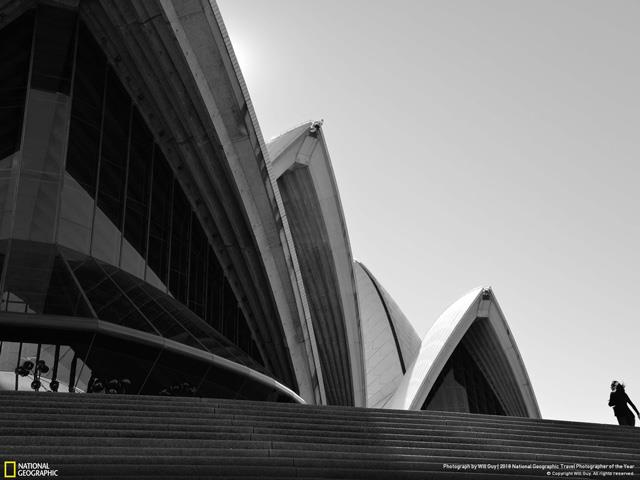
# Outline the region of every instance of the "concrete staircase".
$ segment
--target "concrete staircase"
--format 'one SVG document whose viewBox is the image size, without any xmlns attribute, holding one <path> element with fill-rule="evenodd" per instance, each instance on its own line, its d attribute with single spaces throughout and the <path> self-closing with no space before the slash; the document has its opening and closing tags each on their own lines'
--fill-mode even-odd
<svg viewBox="0 0 640 480">
<path fill-rule="evenodd" d="M 2 392 L 0 396 L 0 461 L 49 462 L 49 468 L 58 470 L 58 478 L 203 478 L 251 479 L 266 478 L 291 479 L 349 478 L 374 479 L 540 478 L 585 470 L 579 466 L 563 470 L 559 464 L 606 464 L 604 471 L 640 474 L 640 429 L 619 426 L 439 412 L 417 412 L 190 398 L 58 393 Z M 555 464 L 557 469 L 532 468 L 543 464 Z M 581 474 L 573 474 L 568 478 L 594 478 Z M 635 470 L 627 470 L 622 464 L 637 466 Z"/>
</svg>

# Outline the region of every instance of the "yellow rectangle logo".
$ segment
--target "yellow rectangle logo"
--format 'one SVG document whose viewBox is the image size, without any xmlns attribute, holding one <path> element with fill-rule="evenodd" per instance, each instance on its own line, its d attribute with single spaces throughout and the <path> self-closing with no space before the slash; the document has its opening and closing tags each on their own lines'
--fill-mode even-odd
<svg viewBox="0 0 640 480">
<path fill-rule="evenodd" d="M 4 464 L 4 478 L 8 479 L 12 478 L 16 478 L 16 461 L 5 461 Z"/>
</svg>

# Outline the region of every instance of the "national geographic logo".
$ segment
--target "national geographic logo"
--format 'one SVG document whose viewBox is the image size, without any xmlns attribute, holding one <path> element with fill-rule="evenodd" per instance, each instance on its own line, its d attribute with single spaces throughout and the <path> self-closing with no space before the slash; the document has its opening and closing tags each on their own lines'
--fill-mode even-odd
<svg viewBox="0 0 640 480">
<path fill-rule="evenodd" d="M 4 478 L 16 478 L 16 462 L 14 461 L 5 461 L 4 464 Z"/>
<path fill-rule="evenodd" d="M 3 473 L 5 479 L 9 479 L 31 477 L 58 477 L 58 470 L 50 468 L 48 462 L 42 463 L 33 463 L 29 462 L 25 463 L 19 463 L 15 461 L 4 461 L 4 469 Z"/>
</svg>

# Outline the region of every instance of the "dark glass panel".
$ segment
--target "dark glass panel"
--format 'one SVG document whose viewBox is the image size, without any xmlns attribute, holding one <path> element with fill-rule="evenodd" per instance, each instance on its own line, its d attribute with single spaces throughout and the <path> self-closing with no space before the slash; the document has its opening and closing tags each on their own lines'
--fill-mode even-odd
<svg viewBox="0 0 640 480">
<path fill-rule="evenodd" d="M 135 304 L 145 317 L 159 332 L 164 337 L 200 349 L 206 350 L 258 370 L 264 371 L 262 365 L 239 348 L 187 308 L 176 300 L 138 278 L 114 267 L 105 265 L 104 269 L 108 271 L 112 278 L 131 301 Z"/>
<path fill-rule="evenodd" d="M 89 195 L 94 198 L 96 193 L 100 136 L 105 79 L 107 64 L 106 57 L 85 26 L 81 24 L 79 28 L 79 40 L 73 92 L 67 163 L 66 167 L 68 172 Z"/>
<path fill-rule="evenodd" d="M 261 383 L 254 379 L 234 371 L 225 369 L 217 366 L 212 366 L 200 386 L 199 391 L 200 395 L 208 397 L 255 400 L 262 401 L 292 401 L 285 397 L 272 387 Z"/>
<path fill-rule="evenodd" d="M 230 340 L 214 329 L 187 308 L 167 295 L 159 295 L 156 299 L 157 303 L 159 304 L 168 312 L 187 330 L 209 351 L 217 355 L 247 366 L 259 371 L 265 372 L 265 368 L 230 341 Z"/>
<path fill-rule="evenodd" d="M 221 332 L 223 323 L 222 320 L 223 294 L 225 281 L 223 271 L 219 264 L 215 253 L 210 248 L 208 257 L 207 280 L 207 313 L 206 318 L 208 323 L 217 330 Z"/>
<path fill-rule="evenodd" d="M 84 292 L 97 287 L 105 278 L 105 274 L 100 268 L 96 268 L 95 261 L 89 257 L 83 255 L 73 254 L 76 253 L 68 249 L 63 250 L 66 259 L 71 268 L 73 273 L 78 280 Z"/>
<path fill-rule="evenodd" d="M 30 55 L 33 33 L 34 16 L 32 12 L 24 15 L 10 24 L 0 29 L 0 77 L 0 160 L 19 150 L 24 112 L 29 70 Z M 3 165 L 2 168 L 9 168 L 11 165 Z"/>
<path fill-rule="evenodd" d="M 124 232 L 125 238 L 138 253 L 144 258 L 146 257 L 147 223 L 150 187 L 151 164 L 153 149 L 153 138 L 137 109 L 134 108 L 132 120 L 130 152 L 128 171 L 126 208 Z"/>
<path fill-rule="evenodd" d="M 239 309 L 238 324 L 238 346 L 252 357 L 257 360 L 263 365 L 265 363 L 261 360 L 261 356 L 255 343 L 250 329 L 246 321 L 246 319 L 241 309 Z"/>
<path fill-rule="evenodd" d="M 246 350 L 249 355 L 253 358 L 257 360 L 262 366 L 265 366 L 265 363 L 264 358 L 261 353 L 253 337 L 251 337 L 249 343 L 248 350 Z"/>
<path fill-rule="evenodd" d="M 208 240 L 195 214 L 192 215 L 190 258 L 189 300 L 189 308 L 199 316 L 204 318 L 206 299 L 206 293 L 207 255 L 209 251 L 209 247 Z"/>
<path fill-rule="evenodd" d="M 201 349 L 205 349 L 203 345 L 177 321 L 175 317 L 159 304 L 156 299 L 160 297 L 166 297 L 166 295 L 143 281 L 131 275 L 121 271 L 113 273 L 112 278 L 138 308 L 147 319 L 158 331 L 163 337 Z"/>
<path fill-rule="evenodd" d="M 158 334 L 166 338 L 191 346 L 208 351 L 258 370 L 264 371 L 263 367 L 256 361 L 178 301 L 142 280 L 111 265 L 99 262 L 92 258 L 83 256 L 64 248 L 66 260 L 96 313 L 98 318 L 129 327 Z"/>
<path fill-rule="evenodd" d="M 209 368 L 209 365 L 203 361 L 194 359 L 168 351 L 163 351 L 149 376 L 141 393 L 149 395 L 186 396 L 200 396 L 199 391 L 199 387 L 203 379 Z"/>
<path fill-rule="evenodd" d="M 59 254 L 55 259 L 53 269 L 51 275 L 51 279 L 45 302 L 43 313 L 48 314 L 68 315 L 92 317 L 93 315 L 90 309 L 87 305 L 68 267 Z"/>
<path fill-rule="evenodd" d="M 75 275 L 83 289 L 98 318 L 104 320 L 127 327 L 152 333 L 157 333 L 155 329 L 149 324 L 136 307 L 125 294 L 111 278 L 98 262 L 93 259 L 89 258 L 82 262 L 69 261 Z"/>
<path fill-rule="evenodd" d="M 2 301 L 1 310 L 19 313 L 37 313 L 91 317 L 91 312 L 74 280 L 68 267 L 57 251 L 54 245 L 43 244 L 32 242 L 22 242 L 13 240 L 11 244 Z"/>
<path fill-rule="evenodd" d="M 280 401 L 286 401 L 284 395 L 282 395 L 273 387 L 253 380 L 251 381 L 247 381 L 242 387 L 239 393 L 239 398 L 250 400 L 269 401 L 273 402 Z"/>
<path fill-rule="evenodd" d="M 0 279 L 2 279 L 5 266 L 5 260 L 7 257 L 8 250 L 9 246 L 9 240 L 0 240 Z M 2 286 L 0 283 L 0 291 L 4 291 Z"/>
<path fill-rule="evenodd" d="M 78 43 L 73 90 L 73 109 L 72 114 L 80 121 L 96 129 L 101 129 L 103 102 L 107 61 L 106 57 L 92 35 L 84 24 L 80 22 L 78 36 Z"/>
<path fill-rule="evenodd" d="M 97 334 L 86 362 L 93 372 L 88 387 L 88 393 L 121 393 L 136 394 L 140 392 L 150 371 L 158 356 L 159 352 L 157 348 L 105 335 Z"/>
<path fill-rule="evenodd" d="M 92 127 L 73 116 L 73 106 L 70 127 L 70 133 L 67 154 L 66 170 L 77 183 L 80 188 L 90 196 L 94 200 L 96 193 L 100 134 L 99 130 Z"/>
<path fill-rule="evenodd" d="M 224 306 L 223 319 L 223 324 L 222 333 L 233 342 L 237 345 L 237 333 L 238 309 L 236 298 L 229 284 L 225 278 L 224 287 L 224 298 L 223 302 Z"/>
<path fill-rule="evenodd" d="M 165 285 L 168 283 L 169 252 L 173 186 L 173 174 L 171 169 L 159 148 L 156 148 L 153 162 L 152 189 L 152 194 L 150 216 L 149 248 L 148 257 L 148 266 Z"/>
<path fill-rule="evenodd" d="M 106 214 L 103 210 L 97 208 L 94 215 L 93 224 L 91 250 L 91 255 L 103 261 L 113 264 L 118 264 L 120 256 L 122 238 L 121 227 L 117 226 Z M 106 199 L 103 206 L 107 205 Z"/>
<path fill-rule="evenodd" d="M 236 344 L 244 351 L 249 352 L 249 345 L 251 337 L 251 334 L 245 321 L 240 308 L 238 308 L 237 323 L 236 327 L 237 335 L 237 340 Z"/>
<path fill-rule="evenodd" d="M 35 40 L 32 79 L 31 84 L 32 88 L 53 92 L 69 94 L 70 90 L 74 51 L 75 28 L 77 16 L 75 12 L 70 10 L 40 5 L 37 11 L 36 36 Z"/>
<path fill-rule="evenodd" d="M 169 314 L 173 321 L 178 323 L 182 326 L 196 338 L 201 348 L 211 351 L 212 349 L 229 344 L 228 340 L 223 338 L 221 334 L 213 329 L 179 302 L 167 295 L 159 292 L 154 297 L 155 302 L 166 312 Z M 150 295 L 153 295 L 153 291 L 147 290 Z"/>
<path fill-rule="evenodd" d="M 100 170 L 98 194 L 98 207 L 117 228 L 121 228 L 122 222 L 125 185 L 125 173 L 127 162 L 129 123 L 131 111 L 131 102 L 129 96 L 114 72 L 110 68 L 107 75 L 107 82 L 105 106 Z"/>
<path fill-rule="evenodd" d="M 11 237 L 13 224 L 15 195 L 18 185 L 18 176 L 11 176 L 11 170 L 4 170 L 0 169 L 0 238 L 6 239 Z M 10 164 L 13 158 L 12 156 L 11 156 L 7 158 Z"/>
<path fill-rule="evenodd" d="M 204 396 L 209 397 L 233 399 L 242 398 L 241 392 L 244 386 L 247 381 L 247 377 L 226 369 L 214 366 L 209 371 L 202 382 L 199 389 L 200 393 Z"/>
<path fill-rule="evenodd" d="M 188 201 L 179 183 L 176 178 L 174 186 L 171 243 L 170 269 L 169 290 L 175 298 L 184 304 L 188 303 L 187 296 L 188 290 L 190 232 L 191 216 L 191 209 Z"/>
</svg>

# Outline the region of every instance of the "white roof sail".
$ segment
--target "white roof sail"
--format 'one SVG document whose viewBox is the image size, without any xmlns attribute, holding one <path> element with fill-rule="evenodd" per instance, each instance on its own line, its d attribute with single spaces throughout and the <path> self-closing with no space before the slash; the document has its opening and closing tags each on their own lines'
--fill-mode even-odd
<svg viewBox="0 0 640 480">
<path fill-rule="evenodd" d="M 391 397 L 400 383 L 407 367 L 412 364 L 419 352 L 421 341 L 415 330 L 393 299 L 377 280 L 362 263 L 355 261 L 354 265 L 356 276 L 357 293 L 362 329 L 367 387 L 367 407 L 381 408 Z"/>
<path fill-rule="evenodd" d="M 419 353 L 415 361 L 409 368 L 392 398 L 385 407 L 389 408 L 419 410 L 425 402 L 444 366 L 473 324 L 481 319 L 487 321 L 490 328 L 486 329 L 493 338 L 492 342 L 500 352 L 495 353 L 487 352 L 488 362 L 501 363 L 493 368 L 492 372 L 507 372 L 499 379 L 493 379 L 507 406 L 522 405 L 526 415 L 531 418 L 540 418 L 540 411 L 525 367 L 505 318 L 490 288 L 479 287 L 470 291 L 449 307 L 438 319 L 423 339 Z"/>
<path fill-rule="evenodd" d="M 275 178 L 284 204 L 284 209 L 293 233 L 293 242 L 303 275 L 305 289 L 312 314 L 315 336 L 319 348 L 327 397 L 330 403 L 360 406 L 366 405 L 366 389 L 362 348 L 362 337 L 358 309 L 353 261 L 347 227 L 328 149 L 325 140 L 321 121 L 304 123 L 272 140 L 268 146 L 271 170 Z"/>
</svg>

